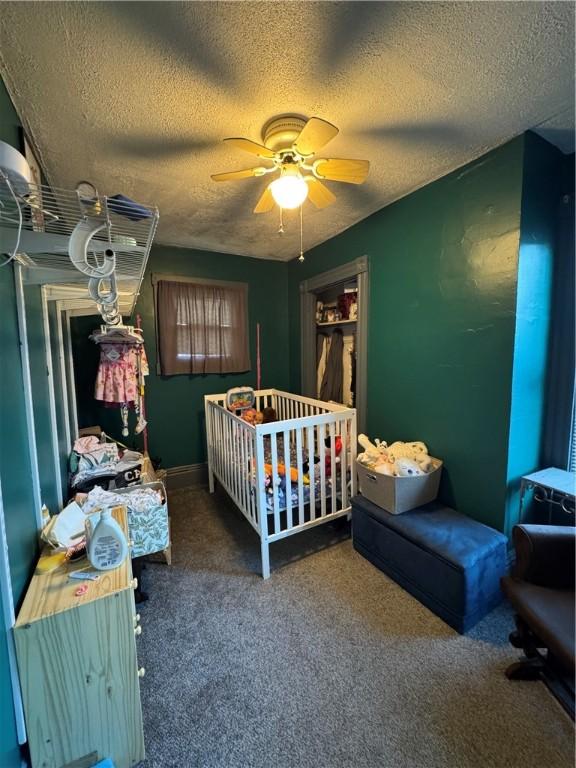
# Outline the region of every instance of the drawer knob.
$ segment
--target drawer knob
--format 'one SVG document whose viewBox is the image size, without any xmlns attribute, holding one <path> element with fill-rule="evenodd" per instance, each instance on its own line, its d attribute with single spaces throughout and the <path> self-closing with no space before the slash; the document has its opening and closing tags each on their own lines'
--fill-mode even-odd
<svg viewBox="0 0 576 768">
<path fill-rule="evenodd" d="M 135 626 L 140 622 L 140 618 L 141 618 L 139 613 L 138 613 L 134 615 L 133 620 L 134 626 Z"/>
<path fill-rule="evenodd" d="M 136 635 L 141 635 L 142 631 L 142 627 L 139 625 L 137 625 L 134 629 L 135 636 Z"/>
<path fill-rule="evenodd" d="M 138 669 L 138 673 L 137 673 L 139 678 L 143 678 L 145 675 L 145 669 L 146 668 L 142 667 Z"/>
<path fill-rule="evenodd" d="M 131 583 L 132 589 L 136 590 L 138 586 L 138 579 L 135 577 L 134 576 Z"/>
</svg>

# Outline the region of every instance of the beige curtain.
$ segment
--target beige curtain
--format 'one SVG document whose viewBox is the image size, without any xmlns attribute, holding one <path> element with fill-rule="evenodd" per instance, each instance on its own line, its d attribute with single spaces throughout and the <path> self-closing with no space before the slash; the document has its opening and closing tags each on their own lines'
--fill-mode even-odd
<svg viewBox="0 0 576 768">
<path fill-rule="evenodd" d="M 247 305 L 247 285 L 242 283 L 210 284 L 160 280 L 157 284 L 156 299 L 157 303 L 158 343 L 160 370 L 163 375 L 243 372 L 250 370 Z"/>
</svg>

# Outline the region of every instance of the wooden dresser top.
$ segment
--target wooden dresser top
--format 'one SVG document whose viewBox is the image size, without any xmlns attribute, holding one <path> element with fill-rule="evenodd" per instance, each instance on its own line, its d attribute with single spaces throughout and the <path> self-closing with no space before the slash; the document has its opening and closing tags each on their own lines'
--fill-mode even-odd
<svg viewBox="0 0 576 768">
<path fill-rule="evenodd" d="M 132 576 L 130 556 L 128 556 L 120 566 L 112 570 L 99 572 L 99 579 L 95 581 L 70 579 L 68 575 L 71 571 L 84 569 L 94 571 L 87 559 L 65 564 L 50 573 L 34 575 L 29 586 L 15 625 L 16 628 L 47 617 L 91 602 L 132 587 Z M 127 534 L 127 512 L 125 507 L 115 507 L 112 513 Z M 88 585 L 88 591 L 82 596 L 76 596 L 75 592 L 83 583 Z"/>
</svg>

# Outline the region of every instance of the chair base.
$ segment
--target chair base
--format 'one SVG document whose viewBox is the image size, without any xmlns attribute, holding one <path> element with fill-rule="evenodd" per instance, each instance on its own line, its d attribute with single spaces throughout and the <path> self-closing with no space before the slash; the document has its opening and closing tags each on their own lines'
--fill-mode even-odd
<svg viewBox="0 0 576 768">
<path fill-rule="evenodd" d="M 525 657 L 509 666 L 505 672 L 507 679 L 514 681 L 534 681 L 541 680 L 571 718 L 575 720 L 575 694 L 574 681 L 562 669 L 553 655 L 547 649 L 543 654 L 539 649 L 546 648 L 538 637 L 532 633 L 521 617 L 515 616 L 517 629 L 509 635 L 509 641 L 516 648 L 524 650 Z"/>
<path fill-rule="evenodd" d="M 543 661 L 539 658 L 526 658 L 510 665 L 505 671 L 506 677 L 511 680 L 532 681 L 542 679 L 542 673 L 544 666 Z"/>
</svg>

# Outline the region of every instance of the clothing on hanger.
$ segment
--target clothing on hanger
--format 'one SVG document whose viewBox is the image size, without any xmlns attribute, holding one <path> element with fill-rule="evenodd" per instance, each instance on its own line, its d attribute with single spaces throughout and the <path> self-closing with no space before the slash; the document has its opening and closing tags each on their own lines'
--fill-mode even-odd
<svg viewBox="0 0 576 768">
<path fill-rule="evenodd" d="M 350 334 L 343 337 L 343 397 L 342 401 L 344 405 L 353 407 L 354 399 L 352 387 L 352 357 L 354 353 L 354 335 Z"/>
<path fill-rule="evenodd" d="M 343 387 L 343 335 L 341 329 L 335 329 L 332 333 L 330 348 L 327 359 L 326 368 L 323 375 L 320 394 L 320 399 L 326 401 L 332 400 L 339 403 L 342 403 Z"/>
<path fill-rule="evenodd" d="M 148 374 L 149 368 L 144 347 L 140 336 L 140 341 L 136 343 L 100 343 L 100 361 L 95 384 L 95 399 L 103 402 L 105 406 L 120 408 L 122 424 L 122 436 L 128 436 L 128 412 L 130 408 L 136 409 L 137 423 L 137 434 L 147 425 L 142 416 L 142 402 L 144 391 L 144 376 Z"/>
<path fill-rule="evenodd" d="M 330 346 L 330 335 L 323 333 L 319 333 L 317 336 L 317 375 L 316 396 L 320 399 L 321 386 L 324 374 L 328 354 Z"/>
</svg>

